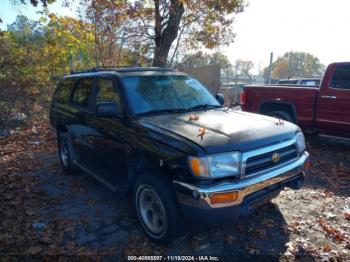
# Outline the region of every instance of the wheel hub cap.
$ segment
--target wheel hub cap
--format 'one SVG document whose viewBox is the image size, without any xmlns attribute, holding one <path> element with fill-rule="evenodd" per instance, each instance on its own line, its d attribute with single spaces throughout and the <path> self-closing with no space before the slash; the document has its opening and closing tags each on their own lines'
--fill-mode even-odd
<svg viewBox="0 0 350 262">
<path fill-rule="evenodd" d="M 138 202 L 140 215 L 142 220 L 144 224 L 148 230 L 155 234 L 159 234 L 163 232 L 166 225 L 166 220 L 165 209 L 158 195 L 151 189 L 147 188 L 143 188 L 139 194 L 139 200 Z"/>
<path fill-rule="evenodd" d="M 67 166 L 68 164 L 69 157 L 68 152 L 67 145 L 66 147 L 65 143 L 62 143 L 60 149 L 60 155 L 63 165 Z"/>
</svg>

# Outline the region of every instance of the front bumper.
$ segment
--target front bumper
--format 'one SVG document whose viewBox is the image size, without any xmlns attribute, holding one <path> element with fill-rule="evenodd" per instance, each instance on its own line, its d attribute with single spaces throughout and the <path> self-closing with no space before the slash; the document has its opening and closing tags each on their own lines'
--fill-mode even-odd
<svg viewBox="0 0 350 262">
<path fill-rule="evenodd" d="M 235 207 L 252 202 L 259 204 L 259 199 L 264 200 L 269 196 L 274 197 L 273 192 L 278 192 L 285 187 L 300 188 L 302 185 L 306 170 L 306 164 L 310 155 L 305 151 L 297 160 L 274 169 L 268 170 L 264 173 L 259 175 L 240 180 L 225 180 L 209 185 L 203 185 L 191 184 L 178 181 L 174 181 L 174 185 L 178 201 L 184 209 L 192 208 L 204 210 L 208 210 L 219 209 L 229 207 Z M 233 192 L 234 191 L 238 193 L 238 198 L 234 201 L 215 204 L 211 203 L 211 195 L 217 193 Z"/>
</svg>

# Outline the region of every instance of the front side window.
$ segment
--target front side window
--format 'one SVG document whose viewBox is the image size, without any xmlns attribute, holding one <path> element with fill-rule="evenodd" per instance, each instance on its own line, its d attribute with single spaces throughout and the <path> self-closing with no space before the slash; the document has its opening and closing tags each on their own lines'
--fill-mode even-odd
<svg viewBox="0 0 350 262">
<path fill-rule="evenodd" d="M 135 114 L 142 114 L 162 112 L 174 110 L 189 110 L 199 108 L 203 106 L 207 108 L 212 107 L 221 107 L 217 101 L 203 85 L 195 79 L 187 76 L 162 75 L 164 76 L 132 76 L 122 78 L 128 99 Z"/>
<path fill-rule="evenodd" d="M 96 104 L 102 102 L 115 102 L 118 106 L 120 103 L 120 98 L 118 90 L 114 88 L 114 84 L 112 80 L 106 79 L 99 79 L 98 82 L 98 86 L 97 93 L 95 101 Z"/>
<path fill-rule="evenodd" d="M 93 80 L 91 79 L 82 79 L 79 83 L 74 93 L 73 98 L 72 100 L 73 104 L 83 107 L 86 107 L 86 109 L 89 105 L 90 96 L 93 84 Z"/>
<path fill-rule="evenodd" d="M 336 67 L 331 83 L 331 87 L 333 88 L 346 89 L 350 90 L 350 65 L 340 65 Z"/>
</svg>

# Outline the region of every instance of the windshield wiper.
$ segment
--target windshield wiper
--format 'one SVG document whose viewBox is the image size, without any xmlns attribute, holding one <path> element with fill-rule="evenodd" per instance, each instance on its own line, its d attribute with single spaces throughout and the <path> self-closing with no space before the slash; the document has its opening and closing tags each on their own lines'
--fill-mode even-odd
<svg viewBox="0 0 350 262">
<path fill-rule="evenodd" d="M 214 105 L 204 104 L 200 104 L 193 107 L 189 108 L 186 109 L 190 110 L 203 109 L 221 108 L 223 106 L 219 105 Z"/>
<path fill-rule="evenodd" d="M 155 109 L 140 113 L 137 115 L 147 115 L 151 114 L 166 113 L 178 113 L 187 111 L 186 109 L 182 108 L 176 108 L 174 109 Z"/>
<path fill-rule="evenodd" d="M 223 106 L 218 105 L 200 104 L 193 107 L 187 108 L 183 108 L 165 109 L 155 109 L 140 113 L 137 115 L 150 115 L 154 114 L 171 113 L 178 113 L 187 112 L 192 110 L 201 109 L 207 109 L 220 108 Z"/>
</svg>

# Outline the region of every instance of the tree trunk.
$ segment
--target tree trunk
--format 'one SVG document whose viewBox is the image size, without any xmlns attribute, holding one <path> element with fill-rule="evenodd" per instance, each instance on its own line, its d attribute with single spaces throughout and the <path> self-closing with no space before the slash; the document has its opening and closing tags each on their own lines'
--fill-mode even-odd
<svg viewBox="0 0 350 262">
<path fill-rule="evenodd" d="M 166 66 L 168 55 L 172 44 L 177 37 L 179 28 L 183 13 L 184 13 L 184 8 L 183 4 L 181 0 L 171 0 L 169 15 L 169 17 L 166 23 L 166 27 L 162 32 L 162 25 L 163 19 L 160 14 L 160 5 L 159 0 L 155 0 L 155 49 L 154 53 L 153 66 Z"/>
<path fill-rule="evenodd" d="M 170 48 L 170 47 L 168 48 L 164 46 L 160 45 L 161 46 L 156 46 L 154 54 L 153 65 L 154 66 L 166 66 L 167 59 Z"/>
</svg>

